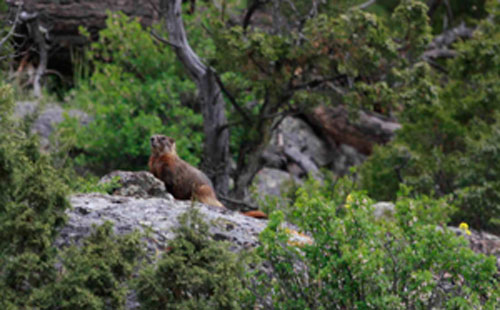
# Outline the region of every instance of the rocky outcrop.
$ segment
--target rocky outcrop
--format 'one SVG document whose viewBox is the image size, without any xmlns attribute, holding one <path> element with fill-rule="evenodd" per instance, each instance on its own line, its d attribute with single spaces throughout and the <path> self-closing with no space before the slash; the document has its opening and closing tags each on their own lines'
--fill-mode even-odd
<svg viewBox="0 0 500 310">
<path fill-rule="evenodd" d="M 312 128 L 310 124 L 302 119 L 294 117 L 286 117 L 281 123 L 275 131 L 269 146 L 263 154 L 263 160 L 265 167 L 283 170 L 291 174 L 296 178 L 302 178 L 310 174 L 317 178 L 321 178 L 320 169 L 324 168 L 329 169 L 337 175 L 342 175 L 348 172 L 349 167 L 362 163 L 366 156 L 347 144 L 338 144 L 326 139 Z"/>
<path fill-rule="evenodd" d="M 258 234 L 266 227 L 267 221 L 260 220 L 245 216 L 239 213 L 188 201 L 181 201 L 175 200 L 171 197 L 163 198 L 152 197 L 140 198 L 94 193 L 89 194 L 76 194 L 71 197 L 70 201 L 73 208 L 68 213 L 68 221 L 65 227 L 61 230 L 57 242 L 58 246 L 66 246 L 72 244 L 77 244 L 91 233 L 94 225 L 100 225 L 107 221 L 113 222 L 114 230 L 119 235 L 129 233 L 135 230 L 143 231 L 147 230 L 151 233 L 145 240 L 151 254 L 164 250 L 168 240 L 174 238 L 173 229 L 178 226 L 178 217 L 190 208 L 198 208 L 207 222 L 211 224 L 211 232 L 215 239 L 228 241 L 232 243 L 233 249 L 237 250 L 255 246 L 258 241 Z"/>
<path fill-rule="evenodd" d="M 91 233 L 94 225 L 100 225 L 107 221 L 113 223 L 115 234 L 125 234 L 137 230 L 150 232 L 149 237 L 145 239 L 148 249 L 152 254 L 165 249 L 167 241 L 174 237 L 173 229 L 178 227 L 178 216 L 193 208 L 197 208 L 205 219 L 210 225 L 210 231 L 214 239 L 229 241 L 232 245 L 231 249 L 236 251 L 247 248 L 256 247 L 258 240 L 258 235 L 267 226 L 267 221 L 246 216 L 238 212 L 202 204 L 196 202 L 175 200 L 171 195 L 165 192 L 163 183 L 155 178 L 151 173 L 144 171 L 137 172 L 115 171 L 101 178 L 100 184 L 111 183 L 113 195 L 99 193 L 77 194 L 70 197 L 70 201 L 73 208 L 67 212 L 68 221 L 65 227 L 61 230 L 56 244 L 61 247 L 73 244 L 77 244 Z M 312 241 L 306 236 L 292 233 L 291 241 L 308 243 Z"/>
<path fill-rule="evenodd" d="M 150 172 L 142 171 L 137 172 L 123 171 L 114 171 L 101 178 L 99 182 L 102 185 L 107 184 L 111 187 L 109 190 L 113 195 L 143 198 L 152 197 L 165 198 L 169 200 L 173 199 L 172 195 L 166 192 L 165 186 L 163 182 L 155 177 Z"/>
<path fill-rule="evenodd" d="M 264 168 L 259 171 L 254 180 L 254 185 L 259 196 L 262 198 L 269 195 L 272 196 L 280 196 L 283 194 L 283 190 L 285 190 L 295 183 L 300 183 L 301 181 L 289 173 L 282 170 L 275 169 L 269 168 Z"/>
<path fill-rule="evenodd" d="M 47 149 L 50 143 L 49 139 L 51 134 L 53 133 L 57 125 L 63 121 L 66 115 L 77 118 L 82 125 L 88 124 L 92 118 L 89 115 L 82 111 L 76 109 L 72 109 L 66 112 L 61 106 L 54 104 L 41 105 L 39 101 L 20 101 L 15 103 L 14 116 L 20 119 L 28 119 L 32 120 L 31 131 L 38 134 L 40 137 L 40 142 L 42 149 Z"/>
</svg>

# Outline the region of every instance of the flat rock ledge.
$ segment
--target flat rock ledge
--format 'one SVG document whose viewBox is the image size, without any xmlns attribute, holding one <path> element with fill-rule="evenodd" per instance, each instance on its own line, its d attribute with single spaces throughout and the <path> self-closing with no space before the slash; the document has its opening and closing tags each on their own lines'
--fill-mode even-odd
<svg viewBox="0 0 500 310">
<path fill-rule="evenodd" d="M 61 231 L 56 243 L 60 247 L 78 244 L 94 230 L 93 226 L 102 224 L 107 221 L 114 223 L 114 232 L 119 235 L 130 233 L 136 230 L 150 233 L 146 239 L 148 252 L 153 253 L 162 250 L 166 247 L 166 243 L 174 237 L 173 229 L 179 226 L 178 217 L 190 208 L 198 208 L 203 217 L 210 225 L 210 230 L 215 240 L 225 240 L 231 243 L 230 250 L 237 251 L 242 249 L 255 247 L 258 242 L 258 235 L 267 226 L 267 221 L 244 216 L 240 213 L 188 201 L 174 200 L 171 196 L 166 198 L 158 198 L 154 197 L 142 198 L 119 196 L 96 193 L 77 194 L 70 197 L 70 201 L 73 208 L 67 212 L 68 220 L 66 225 Z"/>
</svg>

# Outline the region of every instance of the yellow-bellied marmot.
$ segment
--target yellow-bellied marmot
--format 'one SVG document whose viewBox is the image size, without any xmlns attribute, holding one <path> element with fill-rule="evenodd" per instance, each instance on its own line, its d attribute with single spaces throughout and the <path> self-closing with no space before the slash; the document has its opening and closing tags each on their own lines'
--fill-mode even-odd
<svg viewBox="0 0 500 310">
<path fill-rule="evenodd" d="M 223 204 L 217 199 L 211 182 L 207 176 L 202 172 L 189 164 L 183 160 L 177 155 L 175 141 L 173 138 L 162 135 L 153 135 L 150 140 L 151 148 L 152 153 L 149 160 L 148 166 L 153 175 L 164 182 L 168 192 L 172 194 L 176 199 L 187 200 L 194 198 L 203 203 L 210 205 L 224 208 Z"/>
</svg>

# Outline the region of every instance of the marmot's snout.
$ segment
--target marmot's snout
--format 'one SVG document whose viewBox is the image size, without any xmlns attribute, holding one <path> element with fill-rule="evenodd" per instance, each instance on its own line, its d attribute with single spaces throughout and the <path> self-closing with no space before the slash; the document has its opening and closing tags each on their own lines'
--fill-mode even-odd
<svg viewBox="0 0 500 310">
<path fill-rule="evenodd" d="M 175 152 L 175 141 L 173 138 L 162 135 L 156 134 L 152 136 L 151 135 L 150 142 L 151 148 L 153 153 L 172 152 Z"/>
<path fill-rule="evenodd" d="M 153 149 L 157 148 L 159 145 L 159 135 L 153 135 L 150 139 L 150 144 Z"/>
</svg>

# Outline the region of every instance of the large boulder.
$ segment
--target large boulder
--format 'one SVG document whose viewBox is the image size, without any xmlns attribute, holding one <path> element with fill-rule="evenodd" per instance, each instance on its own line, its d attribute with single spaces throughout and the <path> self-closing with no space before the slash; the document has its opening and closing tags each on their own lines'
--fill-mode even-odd
<svg viewBox="0 0 500 310">
<path fill-rule="evenodd" d="M 329 137 L 321 128 L 332 125 L 318 124 L 311 126 L 310 121 L 318 121 L 310 118 L 308 122 L 296 117 L 289 116 L 283 120 L 273 134 L 269 147 L 265 151 L 262 157 L 265 167 L 285 170 L 297 178 L 301 178 L 311 174 L 316 178 L 321 179 L 320 169 L 325 168 L 330 169 L 335 175 L 343 175 L 347 173 L 350 167 L 361 164 L 367 155 L 361 152 L 354 146 L 347 144 L 342 141 L 337 142 Z M 331 119 L 325 118 L 323 122 L 335 121 Z"/>
<path fill-rule="evenodd" d="M 165 198 L 171 200 L 174 198 L 166 191 L 164 183 L 149 172 L 145 171 L 134 172 L 126 171 L 121 171 L 114 171 L 102 177 L 98 184 L 109 184 L 109 190 L 113 195 L 135 197 L 141 198 L 154 197 Z"/>
<path fill-rule="evenodd" d="M 56 126 L 64 120 L 66 116 L 77 118 L 83 126 L 91 121 L 91 117 L 86 113 L 80 110 L 74 109 L 67 111 L 60 106 L 55 104 L 49 104 L 43 105 L 37 101 L 20 101 L 15 103 L 14 116 L 20 119 L 30 119 L 33 121 L 31 129 L 32 132 L 38 134 L 40 137 L 40 142 L 42 149 L 47 149 L 50 144 L 49 138 L 56 128 Z"/>
<path fill-rule="evenodd" d="M 211 232 L 215 239 L 231 241 L 233 248 L 237 250 L 249 247 L 254 247 L 258 241 L 258 234 L 267 226 L 267 221 L 257 219 L 242 215 L 241 213 L 192 202 L 176 200 L 170 197 L 166 198 L 147 197 L 143 198 L 120 196 L 97 193 L 77 194 L 71 197 L 70 201 L 73 208 L 67 213 L 68 221 L 65 227 L 61 230 L 56 244 L 61 247 L 73 244 L 77 244 L 91 233 L 94 225 L 100 225 L 107 221 L 113 222 L 115 233 L 122 235 L 136 230 L 143 231 L 147 230 L 151 233 L 146 240 L 149 253 L 165 250 L 167 241 L 174 237 L 173 229 L 179 226 L 178 216 L 186 212 L 190 208 L 198 208 L 207 222 L 211 224 Z"/>
<path fill-rule="evenodd" d="M 278 197 L 282 196 L 283 192 L 282 191 L 288 187 L 296 182 L 301 182 L 289 173 L 281 170 L 269 168 L 262 168 L 257 174 L 255 178 L 253 183 L 257 193 L 260 198 L 265 198 L 265 196 L 273 196 Z"/>
</svg>

